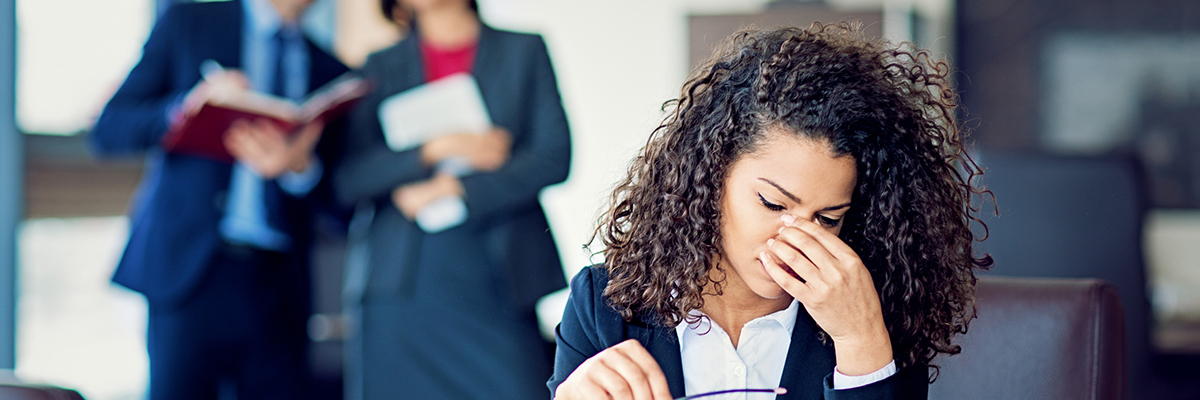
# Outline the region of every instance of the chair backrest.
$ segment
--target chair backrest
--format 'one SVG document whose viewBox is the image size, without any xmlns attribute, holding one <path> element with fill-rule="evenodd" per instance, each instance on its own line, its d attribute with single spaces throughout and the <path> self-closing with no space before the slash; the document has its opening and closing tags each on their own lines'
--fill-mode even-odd
<svg viewBox="0 0 1200 400">
<path fill-rule="evenodd" d="M 0 383 L 0 399 L 11 400 L 81 400 L 85 399 L 79 393 L 74 390 L 45 385 L 17 383 Z"/>
<path fill-rule="evenodd" d="M 976 248 L 992 255 L 997 265 L 985 275 L 1076 278 L 1097 278 L 1112 283 L 1118 289 L 1125 312 L 1130 389 L 1143 398 L 1150 382 L 1153 317 L 1148 294 L 1143 251 L 1143 222 L 1147 207 L 1141 170 L 1135 159 L 1119 157 L 1094 158 L 1086 157 L 1064 157 L 1034 154 L 984 154 L 980 156 L 980 164 L 986 168 L 982 183 L 994 192 L 1000 213 L 999 217 L 987 216 L 990 204 L 986 204 L 983 219 L 989 226 L 989 238 Z"/>
<path fill-rule="evenodd" d="M 1095 279 L 1066 279 L 983 277 L 977 287 L 977 318 L 970 323 L 968 332 L 955 342 L 963 347 L 959 355 L 938 357 L 933 362 L 941 367 L 938 378 L 930 387 L 930 399 L 1117 400 L 1126 398 L 1126 367 L 1123 311 L 1116 288 L 1107 282 Z"/>
</svg>

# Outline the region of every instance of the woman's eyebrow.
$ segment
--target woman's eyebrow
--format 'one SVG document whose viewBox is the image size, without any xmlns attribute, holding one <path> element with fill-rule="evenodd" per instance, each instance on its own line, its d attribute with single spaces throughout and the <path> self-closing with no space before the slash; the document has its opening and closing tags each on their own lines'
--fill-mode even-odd
<svg viewBox="0 0 1200 400">
<path fill-rule="evenodd" d="M 759 180 L 769 184 L 774 187 L 778 190 L 784 195 L 795 202 L 799 204 L 804 203 L 800 199 L 783 188 L 779 185 L 772 181 L 768 179 L 760 177 Z"/>
<path fill-rule="evenodd" d="M 798 204 L 804 203 L 797 197 L 786 190 L 776 183 L 768 179 L 760 177 L 759 180 L 769 184 L 774 187 L 784 195 L 790 199 Z M 848 207 L 852 204 L 848 202 L 843 204 L 824 208 L 820 211 L 833 211 Z"/>
</svg>

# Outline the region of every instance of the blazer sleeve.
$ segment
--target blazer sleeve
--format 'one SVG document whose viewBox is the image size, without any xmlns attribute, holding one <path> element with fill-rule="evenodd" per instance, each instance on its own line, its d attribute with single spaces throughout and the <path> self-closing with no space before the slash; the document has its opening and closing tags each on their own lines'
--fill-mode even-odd
<svg viewBox="0 0 1200 400">
<path fill-rule="evenodd" d="M 377 112 L 380 104 L 389 94 L 377 89 L 365 98 L 349 116 L 346 133 L 345 152 L 335 173 L 334 190 L 339 201 L 346 205 L 352 205 L 363 199 L 383 200 L 388 198 L 394 189 L 406 183 L 429 178 L 433 172 L 421 163 L 419 148 L 396 152 L 387 147 Z M 386 51 L 369 56 L 362 70 L 367 79 L 379 88 L 393 71 L 394 63 L 388 63 L 389 57 L 394 59 L 394 52 Z"/>
<path fill-rule="evenodd" d="M 95 153 L 101 156 L 116 156 L 140 153 L 158 144 L 168 129 L 168 109 L 191 88 L 173 88 L 171 71 L 175 71 L 172 43 L 184 22 L 179 7 L 171 7 L 156 24 L 143 48 L 143 56 L 111 99 L 106 105 L 90 133 L 90 143 Z"/>
<path fill-rule="evenodd" d="M 593 268 L 585 268 L 572 279 L 570 294 L 562 319 L 556 330 L 556 353 L 553 373 L 547 384 L 552 396 L 558 387 L 581 363 L 609 346 L 601 340 L 600 326 L 610 324 L 598 323 L 597 302 L 597 293 L 603 293 L 603 283 L 595 279 Z"/>
<path fill-rule="evenodd" d="M 544 187 L 564 181 L 568 174 L 571 155 L 571 144 L 568 124 L 558 89 L 557 83 L 545 43 L 540 36 L 531 36 L 533 40 L 526 53 L 531 60 L 530 69 L 513 73 L 533 73 L 532 85 L 526 93 L 517 93 L 513 96 L 531 96 L 530 119 L 530 128 L 520 146 L 514 148 L 508 162 L 496 171 L 475 174 L 461 178 L 469 218 L 484 218 L 535 202 L 540 191 Z"/>
<path fill-rule="evenodd" d="M 922 365 L 902 369 L 895 374 L 878 382 L 851 389 L 839 390 L 833 390 L 833 373 L 828 374 L 823 380 L 824 398 L 828 400 L 857 400 L 912 399 L 928 399 L 928 367 Z"/>
</svg>

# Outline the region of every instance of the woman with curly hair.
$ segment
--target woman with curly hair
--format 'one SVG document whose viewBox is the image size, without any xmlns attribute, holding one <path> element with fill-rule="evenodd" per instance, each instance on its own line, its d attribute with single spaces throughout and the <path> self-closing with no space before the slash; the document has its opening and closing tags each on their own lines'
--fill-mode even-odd
<svg viewBox="0 0 1200 400">
<path fill-rule="evenodd" d="M 570 299 L 559 327 L 555 371 L 548 384 L 558 399 L 662 399 L 737 388 L 736 398 L 754 399 L 753 388 L 776 392 L 779 399 L 924 398 L 936 368 L 929 363 L 935 355 L 960 351 L 950 338 L 965 331 L 974 311 L 974 269 L 990 267 L 992 258 L 973 256 L 972 197 L 984 193 L 970 183 L 981 171 L 965 153 L 952 113 L 956 104 L 945 61 L 931 62 L 928 51 L 908 50 L 865 39 L 859 26 L 844 24 L 735 33 L 687 82 L 680 96 L 616 188 L 596 233 L 604 244 L 605 265 L 586 268 L 573 279 Z"/>
</svg>

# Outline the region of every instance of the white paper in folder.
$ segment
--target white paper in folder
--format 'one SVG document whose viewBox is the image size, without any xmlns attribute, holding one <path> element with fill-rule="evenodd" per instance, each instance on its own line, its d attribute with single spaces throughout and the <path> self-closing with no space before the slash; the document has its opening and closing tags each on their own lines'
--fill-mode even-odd
<svg viewBox="0 0 1200 400">
<path fill-rule="evenodd" d="M 385 99 L 380 105 L 378 112 L 383 132 L 388 146 L 394 151 L 401 151 L 411 149 L 431 139 L 451 134 L 464 133 L 485 133 L 492 124 L 477 83 L 471 75 L 466 73 L 458 73 L 402 92 Z"/>
</svg>

